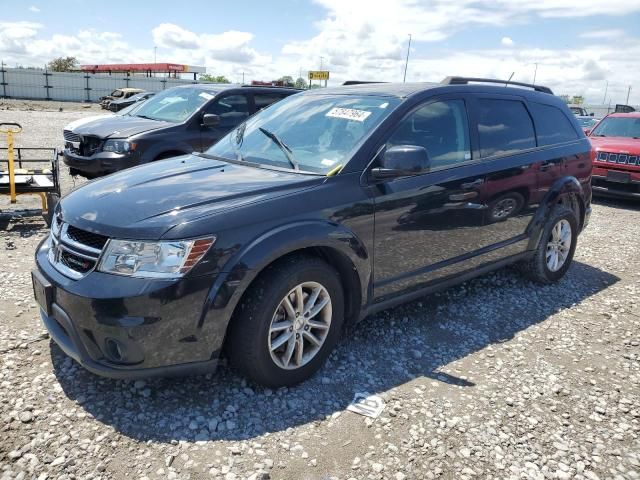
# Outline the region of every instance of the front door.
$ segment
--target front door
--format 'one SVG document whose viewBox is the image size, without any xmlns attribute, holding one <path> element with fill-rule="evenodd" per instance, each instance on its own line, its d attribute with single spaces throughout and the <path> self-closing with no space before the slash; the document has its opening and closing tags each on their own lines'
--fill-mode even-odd
<svg viewBox="0 0 640 480">
<path fill-rule="evenodd" d="M 406 292 L 452 273 L 461 259 L 471 255 L 480 247 L 475 236 L 483 224 L 484 209 L 481 203 L 485 179 L 482 165 L 476 159 L 473 151 L 466 105 L 463 97 L 430 100 L 405 117 L 391 134 L 382 150 L 397 145 L 418 145 L 426 149 L 431 161 L 431 168 L 428 173 L 369 184 L 375 203 L 374 278 L 374 300 L 379 301 L 389 296 Z"/>
<path fill-rule="evenodd" d="M 244 121 L 250 116 L 250 110 L 247 95 L 241 94 L 231 94 L 217 99 L 213 102 L 205 107 L 203 114 L 217 114 L 220 118 L 220 123 L 214 127 L 202 127 L 202 151 L 206 150 L 219 140 L 230 131 Z"/>
</svg>

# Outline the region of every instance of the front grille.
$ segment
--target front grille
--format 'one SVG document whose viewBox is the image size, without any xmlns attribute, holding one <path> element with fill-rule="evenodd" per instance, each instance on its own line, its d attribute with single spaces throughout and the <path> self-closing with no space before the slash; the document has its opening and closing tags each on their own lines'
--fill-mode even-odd
<svg viewBox="0 0 640 480">
<path fill-rule="evenodd" d="M 82 156 L 89 157 L 96 153 L 100 148 L 102 142 L 100 138 L 91 136 L 85 136 L 81 138 L 80 147 L 79 149 Z"/>
<path fill-rule="evenodd" d="M 54 267 L 64 275 L 74 279 L 80 279 L 95 268 L 108 238 L 104 236 L 83 230 L 63 222 L 54 217 L 49 238 L 49 260 Z"/>
<path fill-rule="evenodd" d="M 67 234 L 72 240 L 81 244 L 87 245 L 93 248 L 101 250 L 104 246 L 108 239 L 107 237 L 77 228 L 71 225 L 68 225 Z"/>
<path fill-rule="evenodd" d="M 70 142 L 74 142 L 78 143 L 81 141 L 81 137 L 73 132 L 69 130 L 64 130 L 63 133 L 64 140 Z"/>
<path fill-rule="evenodd" d="M 616 164 L 623 165 L 640 166 L 639 156 L 635 155 L 631 155 L 618 153 L 599 151 L 597 157 L 597 161 L 604 163 Z"/>
</svg>

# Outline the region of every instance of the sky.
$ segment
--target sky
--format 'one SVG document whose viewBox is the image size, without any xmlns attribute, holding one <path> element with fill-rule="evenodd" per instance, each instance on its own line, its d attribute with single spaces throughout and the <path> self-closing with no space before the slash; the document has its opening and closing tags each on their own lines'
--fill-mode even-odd
<svg viewBox="0 0 640 480">
<path fill-rule="evenodd" d="M 9 66 L 42 66 L 57 56 L 74 56 L 82 63 L 144 63 L 156 61 L 205 66 L 210 74 L 223 75 L 235 82 L 254 80 L 272 80 L 288 74 L 294 78 L 321 67 L 330 71 L 329 85 L 337 85 L 346 80 L 403 81 L 409 34 L 411 38 L 406 81 L 439 81 L 450 75 L 489 77 L 531 82 L 550 86 L 556 94 L 583 95 L 588 103 L 624 103 L 631 85 L 629 103 L 640 104 L 640 0 L 319 0 L 169 1 L 137 2 L 114 0 L 107 2 L 76 0 L 0 0 L 0 59 Z"/>
</svg>

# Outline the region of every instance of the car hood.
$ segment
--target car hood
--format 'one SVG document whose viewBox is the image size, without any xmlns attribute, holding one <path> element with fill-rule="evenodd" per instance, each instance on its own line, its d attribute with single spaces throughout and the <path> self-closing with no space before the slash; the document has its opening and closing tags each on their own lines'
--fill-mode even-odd
<svg viewBox="0 0 640 480">
<path fill-rule="evenodd" d="M 588 137 L 596 151 L 602 151 L 636 155 L 640 154 L 640 139 L 636 139 L 625 137 Z"/>
<path fill-rule="evenodd" d="M 70 130 L 79 135 L 87 135 L 96 136 L 100 138 L 107 138 L 111 137 L 118 138 L 126 138 L 136 134 L 142 133 L 147 131 L 175 125 L 175 124 L 168 122 L 152 120 L 134 116 L 114 115 L 110 115 L 106 117 L 96 118 L 91 121 L 79 124 Z"/>
<path fill-rule="evenodd" d="M 187 155 L 132 168 L 85 184 L 64 197 L 59 204 L 62 220 L 82 229 L 114 238 L 135 239 L 158 239 L 175 226 L 207 217 L 206 221 L 211 222 L 209 217 L 256 202 L 261 202 L 321 183 L 326 178 L 228 163 L 193 155 Z"/>
<path fill-rule="evenodd" d="M 100 119 L 110 118 L 113 117 L 113 114 L 109 113 L 107 114 L 103 114 L 86 117 L 71 122 L 64 127 L 64 130 L 68 130 L 73 131 L 77 128 L 81 126 Z"/>
</svg>

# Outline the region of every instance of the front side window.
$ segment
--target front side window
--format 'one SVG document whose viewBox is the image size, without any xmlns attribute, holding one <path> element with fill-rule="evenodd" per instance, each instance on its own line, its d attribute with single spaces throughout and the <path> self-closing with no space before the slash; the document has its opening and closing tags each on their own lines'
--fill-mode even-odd
<svg viewBox="0 0 640 480">
<path fill-rule="evenodd" d="M 408 145 L 421 146 L 425 148 L 431 161 L 431 168 L 445 167 L 468 161 L 472 158 L 470 147 L 468 119 L 464 101 L 460 100 L 449 100 L 429 103 L 415 111 L 403 120 L 387 142 L 387 148 L 400 145 Z"/>
<path fill-rule="evenodd" d="M 195 88 L 189 88 L 179 87 L 166 90 L 158 93 L 142 104 L 135 114 L 137 116 L 154 120 L 176 123 L 183 122 L 196 112 L 201 106 L 214 98 L 217 92 Z"/>
<path fill-rule="evenodd" d="M 519 151 L 536 147 L 536 140 L 532 120 L 524 104 L 520 101 L 497 99 L 478 99 L 478 128 L 480 152 L 482 157 L 513 154 Z"/>
<path fill-rule="evenodd" d="M 636 139 L 640 138 L 640 117 L 605 117 L 594 129 L 591 134 L 591 136 L 600 137 L 623 137 Z"/>
<path fill-rule="evenodd" d="M 257 113 L 209 149 L 206 153 L 218 157 L 230 159 L 242 159 L 249 163 L 286 168 L 321 174 L 338 171 L 346 165 L 359 145 L 401 102 L 399 98 L 314 93 L 289 96 L 271 107 Z"/>
<path fill-rule="evenodd" d="M 567 117 L 559 108 L 549 105 L 539 104 L 541 103 L 530 102 L 529 105 L 535 121 L 538 143 L 541 146 L 551 145 L 573 141 L 578 139 L 578 135 Z"/>
<path fill-rule="evenodd" d="M 242 122 L 249 117 L 249 110 L 247 98 L 245 95 L 229 95 L 231 96 L 222 97 L 206 108 L 206 113 L 219 115 L 220 119 L 220 127 L 234 127 Z"/>
</svg>

